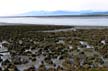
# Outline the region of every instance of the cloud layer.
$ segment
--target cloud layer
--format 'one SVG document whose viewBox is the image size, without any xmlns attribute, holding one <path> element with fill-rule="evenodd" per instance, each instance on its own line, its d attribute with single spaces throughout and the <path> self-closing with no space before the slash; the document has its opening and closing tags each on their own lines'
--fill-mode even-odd
<svg viewBox="0 0 108 71">
<path fill-rule="evenodd" d="M 108 10 L 108 1 L 106 0 L 0 0 L 0 14 L 1 16 L 6 15 L 13 15 L 26 12 L 30 11 L 43 10 L 47 11 L 48 9 L 48 11 L 63 10 L 77 11 L 84 10 L 98 10 L 103 11 Z"/>
</svg>

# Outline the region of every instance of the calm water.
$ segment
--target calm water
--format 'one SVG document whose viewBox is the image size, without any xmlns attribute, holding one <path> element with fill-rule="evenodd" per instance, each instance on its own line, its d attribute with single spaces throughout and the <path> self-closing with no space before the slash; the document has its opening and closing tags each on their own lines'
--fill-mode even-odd
<svg viewBox="0 0 108 71">
<path fill-rule="evenodd" d="M 16 23 L 31 24 L 42 24 L 57 25 L 88 25 L 91 26 L 89 25 L 96 26 L 108 26 L 108 17 L 69 17 L 55 18 L 57 17 L 53 18 L 55 17 L 51 18 L 29 18 L 25 17 L 27 18 L 0 18 L 0 22 L 12 23 Z M 4 25 L 6 23 L 0 23 Z"/>
</svg>

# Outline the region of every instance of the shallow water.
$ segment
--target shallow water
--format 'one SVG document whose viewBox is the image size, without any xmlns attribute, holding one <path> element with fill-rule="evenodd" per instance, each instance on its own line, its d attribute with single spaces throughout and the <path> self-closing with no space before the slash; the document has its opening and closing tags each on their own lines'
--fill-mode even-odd
<svg viewBox="0 0 108 71">
<path fill-rule="evenodd" d="M 8 25 L 6 23 L 16 23 L 20 24 L 18 23 L 22 24 L 20 23 L 29 24 L 42 24 L 57 25 L 82 25 L 97 26 L 108 26 L 108 17 L 58 17 L 60 18 L 56 17 L 50 17 L 52 18 L 46 17 L 48 18 L 43 17 L 39 18 L 39 17 L 32 18 L 34 17 L 21 17 L 19 18 L 0 18 L 0 22 L 5 22 L 5 23 L 1 23 L 1 25 Z"/>
</svg>

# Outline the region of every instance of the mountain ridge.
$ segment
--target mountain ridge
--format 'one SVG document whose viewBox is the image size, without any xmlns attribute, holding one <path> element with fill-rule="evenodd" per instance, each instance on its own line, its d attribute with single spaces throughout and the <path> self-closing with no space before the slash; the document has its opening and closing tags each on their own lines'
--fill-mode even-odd
<svg viewBox="0 0 108 71">
<path fill-rule="evenodd" d="M 18 16 L 52 16 L 65 15 L 108 15 L 108 11 L 102 11 L 104 12 L 98 11 L 93 11 L 89 10 L 79 11 L 64 11 L 61 10 L 57 11 L 32 11 L 24 13 L 17 15 Z"/>
</svg>

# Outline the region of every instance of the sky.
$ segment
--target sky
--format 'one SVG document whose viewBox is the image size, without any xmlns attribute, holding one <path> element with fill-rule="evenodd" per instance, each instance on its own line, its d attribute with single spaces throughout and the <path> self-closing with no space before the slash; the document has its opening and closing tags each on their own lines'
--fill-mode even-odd
<svg viewBox="0 0 108 71">
<path fill-rule="evenodd" d="M 87 10 L 100 11 L 108 11 L 108 0 L 0 0 L 0 16 L 3 16 L 14 15 L 27 12 L 32 11 L 42 11 L 40 10 L 45 11 L 54 11 L 58 10 L 73 11 Z"/>
</svg>

